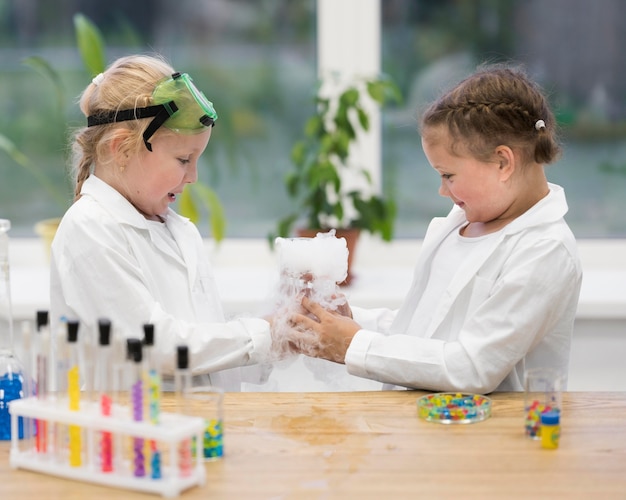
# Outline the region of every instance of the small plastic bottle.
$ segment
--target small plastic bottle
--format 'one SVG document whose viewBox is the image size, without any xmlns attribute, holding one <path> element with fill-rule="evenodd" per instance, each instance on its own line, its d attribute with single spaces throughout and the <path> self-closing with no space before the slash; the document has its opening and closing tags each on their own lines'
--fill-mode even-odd
<svg viewBox="0 0 626 500">
<path fill-rule="evenodd" d="M 555 449 L 559 447 L 560 429 L 560 417 L 559 412 L 551 411 L 550 412 L 546 412 L 541 415 L 541 444 L 543 448 L 550 449 Z"/>
</svg>

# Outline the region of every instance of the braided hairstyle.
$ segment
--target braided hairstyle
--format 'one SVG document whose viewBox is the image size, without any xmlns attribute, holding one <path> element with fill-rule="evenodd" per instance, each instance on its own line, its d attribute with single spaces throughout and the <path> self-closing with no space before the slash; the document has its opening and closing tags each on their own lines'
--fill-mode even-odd
<svg viewBox="0 0 626 500">
<path fill-rule="evenodd" d="M 94 79 L 83 92 L 80 99 L 80 108 L 85 117 L 103 112 L 146 107 L 152 104 L 152 93 L 158 82 L 174 72 L 170 65 L 157 56 L 133 55 L 120 58 L 110 65 L 105 72 Z M 144 148 L 142 135 L 150 120 L 141 119 L 81 128 L 74 133 L 72 148 L 72 166 L 75 185 L 75 200 L 79 199 L 82 186 L 91 173 L 96 163 L 101 168 L 123 167 L 112 152 L 110 146 L 113 140 L 121 140 L 120 150 L 130 154 Z"/>
<path fill-rule="evenodd" d="M 497 146 L 506 145 L 520 153 L 523 163 L 534 162 L 541 164 L 550 164 L 560 156 L 561 148 L 557 139 L 555 118 L 541 89 L 535 82 L 531 81 L 521 68 L 498 65 L 493 65 L 480 68 L 430 105 L 422 115 L 420 129 L 423 137 L 427 137 L 430 131 L 445 125 L 452 139 L 451 150 L 456 153 L 459 147 L 470 153 L 477 159 L 485 161 L 490 159 Z"/>
</svg>

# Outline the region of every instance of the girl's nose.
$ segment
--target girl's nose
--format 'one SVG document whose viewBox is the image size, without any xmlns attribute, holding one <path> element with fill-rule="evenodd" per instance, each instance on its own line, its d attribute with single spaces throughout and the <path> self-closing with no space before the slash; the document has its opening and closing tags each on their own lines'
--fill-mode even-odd
<svg viewBox="0 0 626 500">
<path fill-rule="evenodd" d="M 438 192 L 440 196 L 445 197 L 449 197 L 450 195 L 450 193 L 445 183 L 444 179 L 442 179 Z"/>
<path fill-rule="evenodd" d="M 193 183 L 197 182 L 198 176 L 197 163 L 193 163 L 188 169 L 186 173 L 185 179 L 187 183 Z"/>
</svg>

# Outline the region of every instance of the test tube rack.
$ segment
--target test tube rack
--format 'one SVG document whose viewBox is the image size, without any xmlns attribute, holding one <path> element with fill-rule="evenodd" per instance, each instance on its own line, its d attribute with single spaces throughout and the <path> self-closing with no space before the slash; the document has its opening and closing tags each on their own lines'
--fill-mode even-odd
<svg viewBox="0 0 626 500">
<path fill-rule="evenodd" d="M 191 467 L 186 474 L 181 474 L 179 447 L 184 443 L 202 443 L 204 423 L 202 418 L 164 412 L 160 414 L 159 424 L 143 421 L 133 421 L 128 407 L 114 404 L 111 416 L 103 416 L 96 402 L 81 402 L 80 411 L 69 411 L 66 400 L 30 398 L 11 401 L 10 406 L 12 434 L 10 457 L 10 466 L 15 469 L 20 468 L 80 481 L 162 495 L 169 498 L 178 496 L 182 491 L 205 482 L 205 470 L 201 454 L 196 452 Z M 99 469 L 94 451 L 97 447 L 97 436 L 102 432 L 110 432 L 118 444 L 137 438 L 154 441 L 166 451 L 167 465 L 162 468 L 161 477 L 153 480 L 148 473 L 143 477 L 134 477 L 132 469 L 132 458 L 127 457 L 110 472 L 104 472 Z M 73 466 L 67 461 L 59 460 L 54 450 L 44 453 L 39 452 L 27 439 L 20 441 L 17 430 L 19 417 L 26 419 L 46 421 L 48 426 L 78 426 L 86 432 L 82 453 L 85 458 L 83 465 Z"/>
</svg>

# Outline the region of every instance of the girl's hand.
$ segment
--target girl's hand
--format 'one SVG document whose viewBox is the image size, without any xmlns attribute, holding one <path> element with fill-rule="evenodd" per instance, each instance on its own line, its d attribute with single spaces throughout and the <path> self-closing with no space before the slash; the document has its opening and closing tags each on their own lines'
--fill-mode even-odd
<svg viewBox="0 0 626 500">
<path fill-rule="evenodd" d="M 298 351 L 308 356 L 321 358 L 340 363 L 345 363 L 345 355 L 352 339 L 360 327 L 351 317 L 351 312 L 348 305 L 347 310 L 350 316 L 343 315 L 340 311 L 330 311 L 325 309 L 320 305 L 312 301 L 307 297 L 302 298 L 302 307 L 311 314 L 295 314 L 290 318 L 295 330 L 290 333 L 290 341 Z"/>
</svg>

